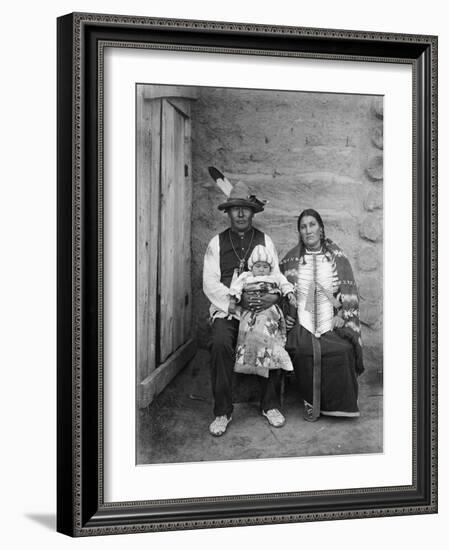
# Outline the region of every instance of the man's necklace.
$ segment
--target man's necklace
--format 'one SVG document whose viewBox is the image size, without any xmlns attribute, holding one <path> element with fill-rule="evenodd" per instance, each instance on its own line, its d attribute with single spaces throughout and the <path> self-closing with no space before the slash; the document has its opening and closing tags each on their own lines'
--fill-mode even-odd
<svg viewBox="0 0 449 550">
<path fill-rule="evenodd" d="M 244 270 L 245 262 L 248 254 L 251 249 L 252 241 L 253 243 L 254 233 L 254 228 L 252 228 L 252 233 L 250 242 L 247 250 L 243 257 L 240 257 L 235 248 L 233 243 L 231 233 L 232 233 L 231 229 L 229 232 L 229 239 L 234 253 L 239 261 L 238 275 L 240 275 Z"/>
</svg>

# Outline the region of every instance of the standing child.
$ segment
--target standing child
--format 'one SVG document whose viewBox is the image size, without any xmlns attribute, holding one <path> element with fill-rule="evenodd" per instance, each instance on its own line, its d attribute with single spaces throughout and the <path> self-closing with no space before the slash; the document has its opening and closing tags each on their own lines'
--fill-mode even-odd
<svg viewBox="0 0 449 550">
<path fill-rule="evenodd" d="M 289 356 L 285 349 L 286 335 L 285 321 L 281 309 L 277 304 L 258 312 L 242 309 L 236 351 L 235 372 L 249 374 L 255 374 L 267 378 L 271 369 L 281 369 L 292 372 L 293 367 Z M 250 271 L 242 273 L 231 286 L 230 290 L 231 302 L 229 308 L 229 313 L 234 313 L 243 291 L 250 293 L 276 293 L 287 297 L 291 308 L 296 310 L 296 301 L 293 285 L 287 281 L 286 277 L 280 273 L 272 273 L 274 262 L 272 257 L 266 247 L 258 245 L 254 249 L 248 261 Z"/>
</svg>

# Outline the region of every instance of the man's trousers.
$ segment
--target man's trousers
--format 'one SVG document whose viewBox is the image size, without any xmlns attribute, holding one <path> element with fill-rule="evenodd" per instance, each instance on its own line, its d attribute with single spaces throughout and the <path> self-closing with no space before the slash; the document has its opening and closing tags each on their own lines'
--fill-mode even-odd
<svg viewBox="0 0 449 550">
<path fill-rule="evenodd" d="M 212 324 L 211 367 L 211 377 L 214 402 L 214 416 L 221 416 L 225 415 L 229 418 L 233 412 L 232 393 L 232 383 L 239 323 L 236 319 L 226 319 L 216 318 Z M 280 408 L 280 378 L 278 370 L 270 370 L 268 379 L 256 375 L 259 381 L 261 396 L 260 406 L 262 411 Z"/>
</svg>

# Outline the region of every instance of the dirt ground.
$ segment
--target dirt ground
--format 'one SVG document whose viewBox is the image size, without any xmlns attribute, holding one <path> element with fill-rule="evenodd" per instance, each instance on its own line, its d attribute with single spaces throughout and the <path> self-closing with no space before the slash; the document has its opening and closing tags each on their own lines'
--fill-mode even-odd
<svg viewBox="0 0 449 550">
<path fill-rule="evenodd" d="M 245 376 L 245 381 L 235 393 L 233 419 L 224 435 L 217 438 L 209 434 L 208 427 L 213 418 L 213 404 L 209 373 L 209 353 L 201 349 L 190 363 L 147 408 L 137 411 L 137 464 L 194 462 L 223 460 L 351 454 L 381 453 L 383 449 L 382 385 L 364 374 L 360 379 L 359 404 L 361 414 L 360 418 L 346 418 L 322 417 L 315 423 L 306 422 L 302 417 L 302 406 L 298 398 L 293 377 L 286 379 L 282 411 L 286 418 L 286 424 L 281 428 L 272 428 L 260 413 L 259 409 L 257 385 L 252 376 Z"/>
</svg>

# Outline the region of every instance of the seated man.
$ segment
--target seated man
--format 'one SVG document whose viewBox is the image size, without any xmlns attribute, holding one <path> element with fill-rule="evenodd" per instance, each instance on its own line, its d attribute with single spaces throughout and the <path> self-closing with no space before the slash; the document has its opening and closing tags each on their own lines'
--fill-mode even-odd
<svg viewBox="0 0 449 550">
<path fill-rule="evenodd" d="M 270 237 L 252 226 L 253 215 L 264 210 L 264 203 L 258 200 L 243 183 L 237 183 L 224 203 L 217 207 L 228 215 L 230 227 L 212 238 L 208 245 L 204 259 L 203 280 L 203 291 L 211 303 L 210 312 L 212 326 L 211 373 L 215 420 L 211 424 L 209 430 L 212 435 L 219 436 L 224 434 L 231 419 L 233 410 L 232 397 L 232 378 L 235 360 L 235 350 L 238 332 L 240 315 L 240 307 L 257 311 L 271 307 L 279 299 L 278 295 L 269 293 L 259 296 L 248 297 L 244 292 L 239 306 L 230 312 L 229 307 L 230 303 L 229 290 L 232 283 L 243 271 L 248 269 L 247 261 L 256 245 L 266 246 L 274 259 L 273 272 L 279 273 L 278 257 L 272 241 Z M 280 402 L 280 390 L 278 382 L 279 372 L 272 370 L 267 378 L 259 377 L 261 389 L 261 410 L 271 426 L 280 427 L 284 425 L 285 419 L 279 410 Z"/>
</svg>

